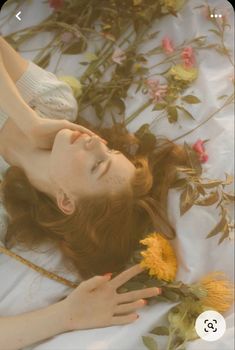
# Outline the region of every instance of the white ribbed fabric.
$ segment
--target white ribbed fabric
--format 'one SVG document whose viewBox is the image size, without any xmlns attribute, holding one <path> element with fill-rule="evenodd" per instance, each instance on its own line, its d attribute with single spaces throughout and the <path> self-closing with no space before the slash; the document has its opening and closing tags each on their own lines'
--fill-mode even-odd
<svg viewBox="0 0 235 350">
<path fill-rule="evenodd" d="M 37 112 L 39 116 L 43 118 L 66 119 L 72 122 L 76 120 L 77 112 L 77 103 L 73 95 L 72 89 L 66 83 L 61 81 L 53 74 L 44 70 L 32 62 L 30 61 L 28 68 L 16 83 L 17 88 L 25 101 L 27 103 Z M 8 222 L 8 216 L 1 199 L 1 189 L 0 191 L 0 245 L 3 243 L 7 228 Z M 9 166 L 0 155 L 0 183 L 6 170 Z M 0 130 L 5 123 L 8 117 L 0 108 Z"/>
<path fill-rule="evenodd" d="M 16 86 L 24 100 L 43 118 L 66 119 L 72 121 L 76 121 L 77 111 L 77 103 L 73 95 L 71 87 L 67 84 L 57 79 L 57 78 L 53 73 L 46 71 L 30 61 L 27 69 L 16 83 Z M 0 108 L 0 129 L 2 128 L 8 117 Z"/>
</svg>

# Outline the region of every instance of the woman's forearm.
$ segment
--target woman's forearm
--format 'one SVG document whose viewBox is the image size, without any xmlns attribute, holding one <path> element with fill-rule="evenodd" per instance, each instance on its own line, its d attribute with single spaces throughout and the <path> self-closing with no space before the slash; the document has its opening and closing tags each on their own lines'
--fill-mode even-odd
<svg viewBox="0 0 235 350">
<path fill-rule="evenodd" d="M 3 60 L 0 59 L 0 106 L 3 111 L 11 118 L 20 129 L 23 133 L 27 135 L 31 127 L 32 127 L 36 124 L 39 117 L 27 104 L 23 99 L 15 85 L 15 84 L 11 79 L 6 69 L 5 68 Z"/>
<path fill-rule="evenodd" d="M 9 317 L 0 317 L 0 349 L 9 350 L 18 350 L 25 347 L 33 344 L 39 341 L 42 341 L 61 333 L 68 331 L 66 326 L 67 322 L 66 317 L 66 311 L 62 302 L 58 302 L 49 306 L 48 307 L 31 312 Z"/>
</svg>

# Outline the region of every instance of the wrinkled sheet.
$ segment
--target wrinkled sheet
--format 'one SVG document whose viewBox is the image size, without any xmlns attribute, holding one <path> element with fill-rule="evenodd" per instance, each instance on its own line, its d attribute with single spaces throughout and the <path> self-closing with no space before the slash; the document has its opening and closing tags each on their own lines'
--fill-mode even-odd
<svg viewBox="0 0 235 350">
<path fill-rule="evenodd" d="M 177 279 L 187 283 L 195 282 L 209 272 L 217 270 L 224 271 L 229 279 L 234 280 L 234 241 L 226 239 L 221 245 L 217 245 L 220 235 L 214 237 L 210 239 L 204 239 L 219 220 L 219 212 L 215 205 L 207 207 L 194 206 L 180 218 L 179 200 L 180 192 L 172 188 L 169 193 L 168 207 L 170 221 L 176 229 L 177 236 L 172 243 L 175 249 L 179 263 Z M 170 124 L 165 118 L 155 123 L 155 117 L 159 112 L 151 111 L 152 107 L 148 108 L 128 126 L 130 131 L 135 131 L 142 123 L 151 123 L 151 129 L 157 136 L 162 134 L 173 139 L 192 129 L 208 118 L 210 114 L 222 105 L 222 101 L 217 98 L 222 95 L 231 93 L 233 86 L 231 79 L 233 68 L 227 59 L 213 50 L 200 50 L 196 57 L 200 72 L 198 79 L 188 92 L 192 93 L 201 99 L 202 103 L 190 106 L 190 110 L 195 117 L 196 121 L 179 118 L 179 124 Z M 36 344 L 26 349 L 41 350 L 139 350 L 146 349 L 140 335 L 144 335 L 156 325 L 164 325 L 167 311 L 176 303 L 160 303 L 153 306 L 148 306 L 138 311 L 140 318 L 135 323 L 129 325 L 71 332 L 58 335 L 46 341 Z M 55 302 L 70 292 L 70 288 L 41 276 L 26 266 L 7 256 L 0 254 L 0 316 L 14 315 L 34 310 L 48 305 Z M 225 172 L 234 175 L 234 113 L 232 104 L 200 127 L 182 139 L 177 143 L 194 143 L 198 138 L 211 140 L 205 145 L 209 157 L 208 163 L 203 164 L 203 177 L 214 179 L 225 179 Z M 215 34 L 208 31 L 212 26 L 203 18 L 202 10 L 194 7 L 201 5 L 203 1 L 192 0 L 180 12 L 179 17 L 167 16 L 153 26 L 151 32 L 161 30 L 156 40 L 160 41 L 167 34 L 177 45 L 185 39 L 193 38 L 197 36 L 206 35 L 210 43 L 214 43 L 216 39 Z M 34 24 L 44 19 L 49 13 L 48 6 L 41 1 L 35 0 L 22 7 L 22 21 L 18 22 L 14 17 L 0 29 L 4 35 Z M 226 321 L 227 329 L 222 338 L 214 342 L 207 342 L 201 339 L 187 343 L 186 350 L 234 350 L 234 311 L 232 307 L 224 316 Z M 39 252 L 22 252 L 14 248 L 15 252 L 37 264 L 73 281 L 73 276 L 68 274 L 63 267 L 63 259 L 57 251 Z M 85 68 L 77 64 L 78 60 L 82 62 L 82 55 L 63 57 L 56 74 L 80 76 Z M 232 30 L 227 29 L 225 42 L 233 51 L 233 9 L 229 2 L 222 0 L 218 1 L 210 0 L 208 4 L 228 13 Z M 126 115 L 130 115 L 137 107 L 146 101 L 146 97 L 140 93 L 135 94 L 136 87 L 129 89 L 129 96 L 126 100 Z M 23 50 L 40 47 L 46 43 L 51 34 L 39 34 L 36 38 L 23 45 Z M 168 337 L 150 335 L 156 338 L 160 350 L 165 350 Z M 53 71 L 58 58 L 55 54 L 47 70 Z M 35 53 L 29 52 L 22 52 L 24 58 L 33 59 Z M 0 157 L 0 171 L 4 171 L 8 165 Z M 154 44 L 146 43 L 142 48 L 142 52 Z M 0 16 L 0 23 L 7 10 L 5 7 Z M 151 55 L 150 61 L 151 65 L 158 61 Z M 233 183 L 226 190 L 234 190 Z M 87 51 L 92 51 L 92 42 Z M 163 59 L 158 55 L 157 60 Z M 230 211 L 233 216 L 232 205 Z M 160 71 L 165 71 L 163 66 Z"/>
</svg>

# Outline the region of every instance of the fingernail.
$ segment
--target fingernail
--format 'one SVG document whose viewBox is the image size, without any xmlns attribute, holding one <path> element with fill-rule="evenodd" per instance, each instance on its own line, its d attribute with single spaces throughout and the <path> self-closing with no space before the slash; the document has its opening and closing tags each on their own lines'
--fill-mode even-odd
<svg viewBox="0 0 235 350">
<path fill-rule="evenodd" d="M 162 293 L 162 289 L 157 287 L 156 289 L 158 294 L 161 294 Z"/>
<path fill-rule="evenodd" d="M 142 299 L 143 304 L 146 305 L 147 303 L 148 302 L 144 299 Z"/>
</svg>

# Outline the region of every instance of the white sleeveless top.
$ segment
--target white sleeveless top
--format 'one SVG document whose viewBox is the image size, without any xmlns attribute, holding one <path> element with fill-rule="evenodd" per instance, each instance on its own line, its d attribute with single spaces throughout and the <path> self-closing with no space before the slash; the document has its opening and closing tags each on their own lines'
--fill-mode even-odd
<svg viewBox="0 0 235 350">
<path fill-rule="evenodd" d="M 72 122 L 76 121 L 77 113 L 77 103 L 70 86 L 64 82 L 58 80 L 54 74 L 43 69 L 30 61 L 27 69 L 16 83 L 16 86 L 26 103 L 36 111 L 39 116 L 43 118 L 66 119 Z M 0 191 L 0 245 L 3 244 L 3 239 L 6 233 L 8 216 L 6 211 L 2 203 Z M 1 182 L 3 175 L 9 166 L 0 155 L 0 182 Z M 8 116 L 0 109 L 0 129 L 2 128 L 8 118 Z"/>
</svg>

